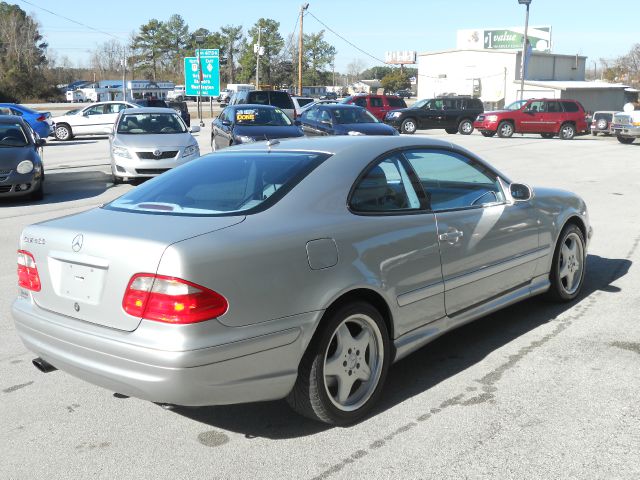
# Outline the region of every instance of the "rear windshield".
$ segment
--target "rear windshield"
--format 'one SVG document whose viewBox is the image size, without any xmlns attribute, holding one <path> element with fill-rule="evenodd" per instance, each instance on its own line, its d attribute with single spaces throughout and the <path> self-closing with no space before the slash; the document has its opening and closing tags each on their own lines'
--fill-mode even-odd
<svg viewBox="0 0 640 480">
<path fill-rule="evenodd" d="M 389 106 L 393 107 L 402 108 L 406 108 L 406 106 L 407 106 L 405 102 L 402 98 L 388 97 L 388 102 Z"/>
<path fill-rule="evenodd" d="M 171 215 L 204 216 L 224 216 L 255 213 L 264 210 L 274 204 L 328 157 L 327 153 L 307 152 L 271 152 L 240 151 L 210 154 L 167 172 L 141 185 L 105 206 L 106 209 L 132 212 Z"/>
<path fill-rule="evenodd" d="M 117 133 L 122 134 L 177 134 L 187 132 L 186 126 L 178 115 L 174 113 L 141 113 L 139 114 L 127 114 L 122 116 L 117 127 Z"/>
<path fill-rule="evenodd" d="M 594 116 L 594 120 L 604 119 L 608 121 L 611 121 L 613 117 L 613 113 L 596 112 Z"/>
<path fill-rule="evenodd" d="M 20 124 L 0 123 L 0 148 L 13 147 L 23 147 L 28 145 L 29 143 L 26 135 Z"/>
<path fill-rule="evenodd" d="M 293 109 L 294 107 L 293 103 L 288 93 L 284 92 L 275 91 L 270 93 L 270 105 L 284 109 Z"/>
</svg>

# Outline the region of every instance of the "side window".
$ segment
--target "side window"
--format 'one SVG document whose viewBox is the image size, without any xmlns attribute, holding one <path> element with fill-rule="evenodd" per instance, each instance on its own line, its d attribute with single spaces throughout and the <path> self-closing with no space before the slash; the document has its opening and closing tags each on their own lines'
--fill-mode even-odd
<svg viewBox="0 0 640 480">
<path fill-rule="evenodd" d="M 443 101 L 439 99 L 433 99 L 428 102 L 427 107 L 428 109 L 435 110 L 442 110 L 443 108 Z"/>
<path fill-rule="evenodd" d="M 323 123 L 327 123 L 327 121 L 330 125 L 332 122 L 331 116 L 330 114 L 326 109 L 322 109 L 320 112 L 320 116 L 319 121 Z"/>
<path fill-rule="evenodd" d="M 317 107 L 313 107 L 303 113 L 301 117 L 301 121 L 315 122 L 319 121 L 318 120 L 318 115 L 319 111 Z"/>
<path fill-rule="evenodd" d="M 444 109 L 449 110 L 453 110 L 457 109 L 456 100 L 457 99 L 444 99 L 443 102 Z"/>
<path fill-rule="evenodd" d="M 505 198 L 498 179 L 489 169 L 463 156 L 453 152 L 433 150 L 414 150 L 405 152 L 405 156 L 416 173 L 426 193 L 433 211 L 464 208 L 504 202 Z"/>
<path fill-rule="evenodd" d="M 566 112 L 574 113 L 579 111 L 579 108 L 577 104 L 573 102 L 567 101 L 563 101 L 562 103 Z"/>
<path fill-rule="evenodd" d="M 561 104 L 557 101 L 550 101 L 545 103 L 547 103 L 547 109 L 546 111 L 550 113 L 558 113 L 562 112 Z"/>
<path fill-rule="evenodd" d="M 527 112 L 535 113 L 539 112 L 543 112 L 546 111 L 545 108 L 545 102 L 543 101 L 533 101 L 528 104 L 525 110 Z"/>
<path fill-rule="evenodd" d="M 364 108 L 368 107 L 367 106 L 366 98 L 356 98 L 353 103 L 358 106 L 360 106 Z"/>
<path fill-rule="evenodd" d="M 104 105 L 97 105 L 95 106 L 90 108 L 85 111 L 87 115 L 91 116 L 92 115 L 100 115 L 104 113 Z"/>
<path fill-rule="evenodd" d="M 370 99 L 370 103 L 371 107 L 379 107 L 379 108 L 383 107 L 383 103 L 382 98 L 378 97 L 371 97 Z"/>
<path fill-rule="evenodd" d="M 23 116 L 23 113 L 21 111 L 14 108 L 10 108 L 11 112 L 11 114 L 19 116 Z"/>
<path fill-rule="evenodd" d="M 406 104 L 402 98 L 388 97 L 387 99 L 389 107 L 402 108 L 406 108 Z"/>
<path fill-rule="evenodd" d="M 410 179 L 402 163 L 402 158 L 398 155 L 394 155 L 369 168 L 368 172 L 361 178 L 353 191 L 350 202 L 351 209 L 358 212 L 381 212 L 379 213 L 412 210 L 418 210 L 421 202 L 411 184 Z"/>
<path fill-rule="evenodd" d="M 127 107 L 124 104 L 116 103 L 113 104 L 109 104 L 105 106 L 105 113 L 111 113 L 109 114 L 118 113 Z"/>
</svg>

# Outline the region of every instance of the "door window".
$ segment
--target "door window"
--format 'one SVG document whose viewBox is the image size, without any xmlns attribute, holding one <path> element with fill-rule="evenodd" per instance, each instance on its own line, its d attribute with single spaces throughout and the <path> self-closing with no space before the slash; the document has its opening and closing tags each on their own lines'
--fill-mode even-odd
<svg viewBox="0 0 640 480">
<path fill-rule="evenodd" d="M 455 99 L 446 99 L 443 101 L 444 109 L 449 110 L 454 110 L 459 108 L 457 104 L 457 100 Z"/>
<path fill-rule="evenodd" d="M 356 98 L 353 103 L 358 106 L 360 106 L 364 108 L 368 107 L 367 106 L 366 98 Z"/>
<path fill-rule="evenodd" d="M 93 115 L 100 115 L 104 114 L 104 105 L 96 105 L 94 106 L 89 108 L 85 111 L 86 115 L 90 116 Z"/>
<path fill-rule="evenodd" d="M 440 99 L 432 99 L 427 103 L 426 107 L 427 109 L 436 110 L 442 110 L 443 108 L 443 101 Z"/>
<path fill-rule="evenodd" d="M 123 110 L 128 107 L 125 104 L 115 103 L 113 104 L 109 104 L 105 105 L 104 109 L 104 113 L 106 113 L 113 114 L 118 113 L 122 110 Z"/>
<path fill-rule="evenodd" d="M 301 116 L 301 121 L 308 122 L 317 122 L 318 120 L 318 115 L 319 111 L 317 107 L 313 107 L 305 111 Z"/>
<path fill-rule="evenodd" d="M 420 209 L 420 201 L 416 192 L 413 188 L 408 174 L 404 166 L 400 155 L 394 155 L 369 168 L 366 174 L 361 178 L 351 194 L 350 207 L 357 212 L 375 212 L 386 213 Z"/>
<path fill-rule="evenodd" d="M 579 109 L 578 105 L 574 102 L 567 101 L 563 101 L 562 103 L 566 112 L 577 112 L 580 110 Z"/>
<path fill-rule="evenodd" d="M 560 113 L 563 111 L 561 106 L 559 102 L 557 101 L 550 101 L 546 102 L 547 106 L 546 111 L 549 113 Z"/>
<path fill-rule="evenodd" d="M 371 97 L 370 99 L 370 103 L 371 107 L 381 108 L 383 107 L 383 103 L 382 98 L 378 97 Z"/>
<path fill-rule="evenodd" d="M 452 152 L 433 150 L 413 150 L 404 153 L 406 157 L 419 179 L 430 203 L 431 209 L 435 211 L 473 207 L 504 202 L 505 198 L 497 176 L 486 167 L 459 154 Z"/>
<path fill-rule="evenodd" d="M 545 109 L 545 102 L 543 101 L 534 101 L 530 103 L 529 103 L 525 110 L 526 112 L 535 113 L 547 111 Z"/>
</svg>

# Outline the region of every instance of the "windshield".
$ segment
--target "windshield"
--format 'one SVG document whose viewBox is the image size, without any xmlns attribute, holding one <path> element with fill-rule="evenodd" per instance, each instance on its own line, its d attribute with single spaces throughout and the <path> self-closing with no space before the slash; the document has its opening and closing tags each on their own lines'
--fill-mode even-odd
<svg viewBox="0 0 640 480">
<path fill-rule="evenodd" d="M 378 120 L 370 113 L 367 110 L 359 108 L 337 108 L 332 110 L 334 116 L 338 124 L 351 124 L 374 123 L 378 123 Z"/>
<path fill-rule="evenodd" d="M 117 127 L 117 133 L 122 134 L 173 134 L 186 133 L 187 129 L 181 118 L 176 113 L 137 113 L 135 114 L 126 114 L 121 117 Z"/>
<path fill-rule="evenodd" d="M 28 145 L 29 143 L 26 135 L 20 124 L 14 123 L 16 124 L 0 124 L 0 147 L 23 147 Z"/>
<path fill-rule="evenodd" d="M 522 106 L 526 104 L 527 102 L 527 100 L 519 100 L 512 103 L 505 107 L 505 110 L 518 110 L 522 108 Z"/>
<path fill-rule="evenodd" d="M 241 151 L 237 152 L 225 152 L 208 155 L 165 173 L 127 193 L 103 208 L 133 212 L 172 215 L 205 215 L 220 216 L 252 213 L 266 209 L 275 203 L 329 156 L 325 153 L 307 152 L 272 152 Z"/>
<path fill-rule="evenodd" d="M 236 125 L 249 126 L 291 126 L 292 124 L 287 115 L 281 109 L 259 108 L 243 108 L 235 110 L 235 121 Z"/>
</svg>

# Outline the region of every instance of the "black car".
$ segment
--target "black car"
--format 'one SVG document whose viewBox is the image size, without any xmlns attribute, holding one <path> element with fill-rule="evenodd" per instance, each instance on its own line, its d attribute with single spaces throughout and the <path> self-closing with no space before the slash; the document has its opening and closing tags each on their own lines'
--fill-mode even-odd
<svg viewBox="0 0 640 480">
<path fill-rule="evenodd" d="M 319 98 L 322 100 L 337 100 L 338 96 L 336 92 L 332 91 L 328 91 L 330 92 L 325 92 L 327 93 Z"/>
<path fill-rule="evenodd" d="M 22 197 L 27 196 L 35 200 L 41 200 L 43 196 L 44 168 L 38 151 L 45 143 L 22 118 L 12 115 L 0 115 L 0 198 L 9 197 Z"/>
<path fill-rule="evenodd" d="M 308 109 L 300 116 L 299 120 L 305 134 L 310 135 L 352 135 L 356 134 L 367 135 L 398 135 L 398 133 L 394 128 L 384 124 L 379 121 L 368 111 L 364 108 L 359 106 L 346 104 L 316 104 Z"/>
<path fill-rule="evenodd" d="M 191 119 L 186 102 L 182 101 L 166 101 L 168 107 L 174 109 L 179 114 L 185 123 L 189 128 L 191 125 Z"/>
<path fill-rule="evenodd" d="M 226 107 L 212 123 L 211 146 L 213 151 L 232 145 L 264 140 L 294 137 L 300 137 L 304 135 L 300 127 L 292 122 L 282 109 L 266 105 L 236 105 Z"/>
<path fill-rule="evenodd" d="M 481 99 L 459 96 L 451 96 L 420 100 L 411 107 L 388 112 L 384 118 L 385 123 L 394 127 L 401 133 L 412 134 L 418 129 L 443 129 L 450 134 L 460 133 L 464 135 L 469 135 L 474 131 L 473 123 L 477 116 L 485 111 Z"/>
<path fill-rule="evenodd" d="M 163 100 L 155 98 L 146 98 L 142 99 L 138 99 L 134 101 L 134 103 L 143 107 L 151 107 L 168 108 L 168 103 Z"/>
<path fill-rule="evenodd" d="M 395 92 L 395 95 L 400 97 L 403 98 L 411 98 L 413 94 L 412 93 L 410 90 L 399 90 Z"/>
</svg>

